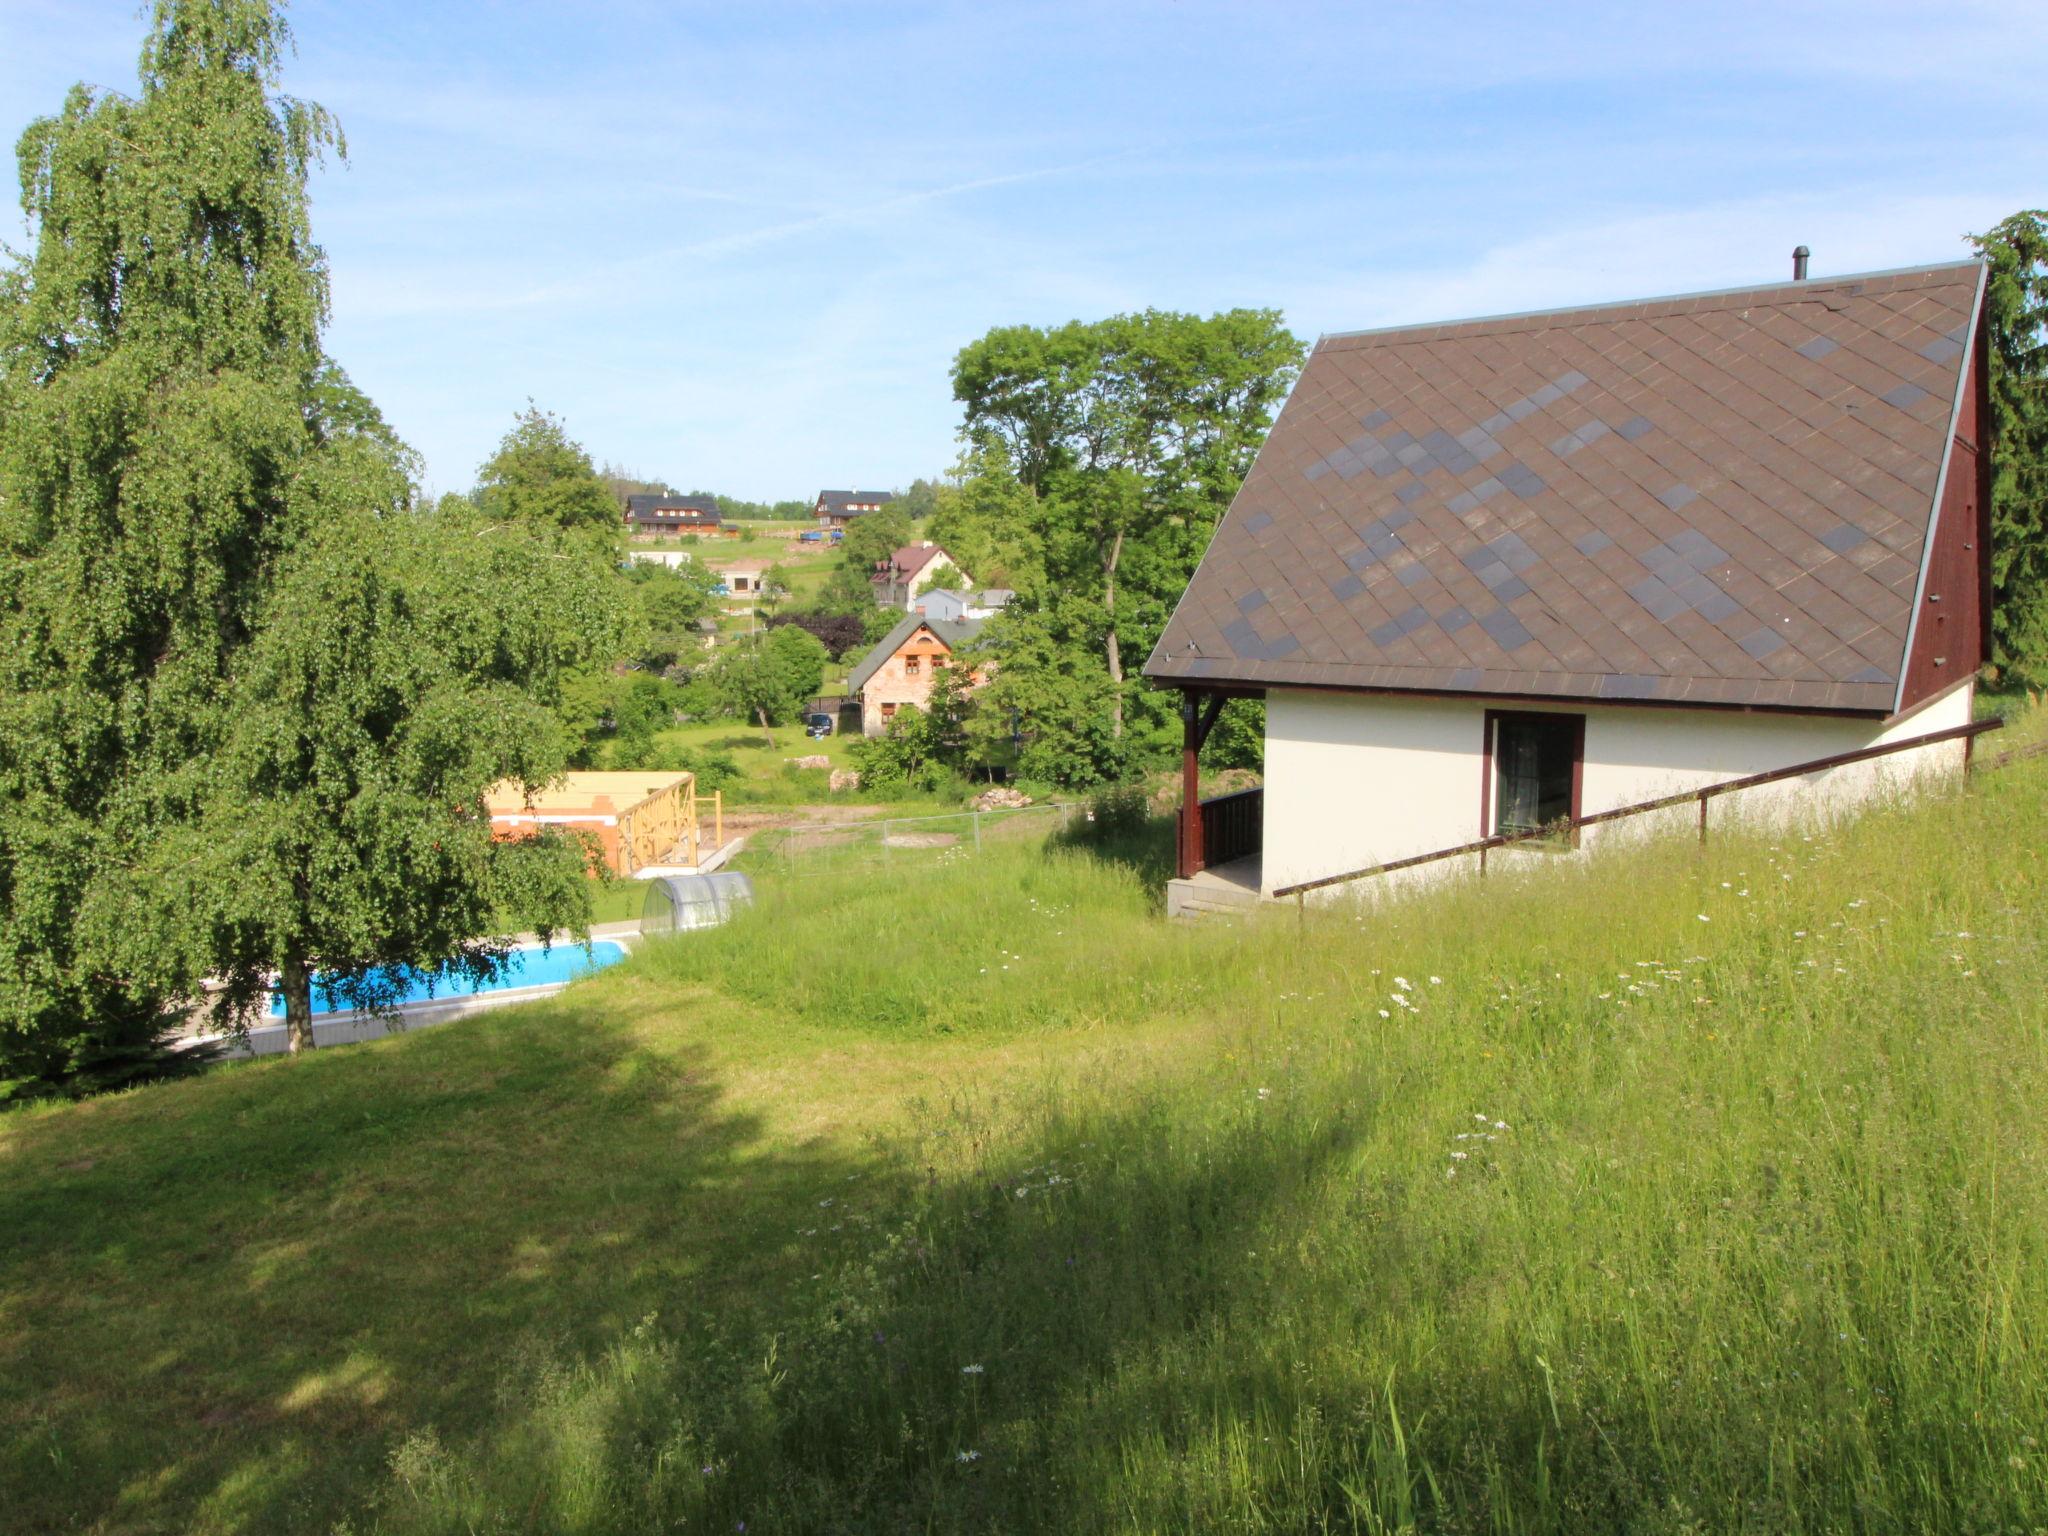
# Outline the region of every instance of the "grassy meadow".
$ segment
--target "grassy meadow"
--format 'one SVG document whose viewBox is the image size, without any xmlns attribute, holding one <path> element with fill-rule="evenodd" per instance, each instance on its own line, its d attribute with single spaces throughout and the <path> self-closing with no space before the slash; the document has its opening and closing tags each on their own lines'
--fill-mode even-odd
<svg viewBox="0 0 2048 1536">
<path fill-rule="evenodd" d="M 1022 845 L 760 883 L 760 905 L 727 929 L 664 941 L 550 1001 L 373 1043 L 0 1120 L 0 1529 L 12 1532 L 1652 1532 L 2031 1532 L 2048 1517 L 2048 889 L 2048 757 L 1833 831 L 1651 846 L 1383 905 L 1178 928 L 1159 920 L 1164 829 L 1118 843 Z"/>
</svg>

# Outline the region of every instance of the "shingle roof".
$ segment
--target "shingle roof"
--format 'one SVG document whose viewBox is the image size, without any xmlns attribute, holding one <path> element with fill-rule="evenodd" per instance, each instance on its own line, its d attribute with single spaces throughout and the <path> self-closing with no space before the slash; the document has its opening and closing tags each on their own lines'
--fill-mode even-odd
<svg viewBox="0 0 2048 1536">
<path fill-rule="evenodd" d="M 712 522 L 721 521 L 721 510 L 715 496 L 667 495 L 652 493 L 634 493 L 627 496 L 627 516 L 629 521 L 638 521 L 649 516 L 664 513 L 677 513 L 689 515 L 698 520 Z"/>
<path fill-rule="evenodd" d="M 925 542 L 903 546 L 894 550 L 877 576 L 877 580 L 908 580 L 933 561 L 943 557 L 951 565 L 951 557 L 935 543 Z"/>
<path fill-rule="evenodd" d="M 1982 265 L 1967 263 L 1557 312 L 1323 337 L 1144 670 L 1160 682 L 1322 686 L 1890 712 L 1899 693 L 1914 598 L 1980 304 Z"/>
<path fill-rule="evenodd" d="M 856 696 L 872 676 L 918 628 L 926 628 L 953 653 L 979 633 L 986 621 L 974 619 L 950 620 L 930 618 L 913 612 L 899 622 L 862 660 L 849 676 L 846 692 Z"/>
<path fill-rule="evenodd" d="M 814 505 L 828 513 L 839 511 L 843 512 L 849 503 L 870 504 L 885 504 L 896 499 L 895 493 L 885 491 L 821 490 Z"/>
</svg>

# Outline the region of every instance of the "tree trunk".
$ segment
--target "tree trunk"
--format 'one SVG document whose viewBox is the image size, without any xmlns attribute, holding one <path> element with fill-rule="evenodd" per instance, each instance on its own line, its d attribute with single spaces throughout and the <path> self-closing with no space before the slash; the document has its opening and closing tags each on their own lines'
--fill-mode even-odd
<svg viewBox="0 0 2048 1536">
<path fill-rule="evenodd" d="M 1123 679 L 1115 614 L 1116 576 L 1123 537 L 1121 530 L 1115 537 L 1105 561 L 1106 651 L 1107 663 L 1112 685 L 1112 738 L 1121 739 L 1124 717 L 1122 689 Z"/>
<path fill-rule="evenodd" d="M 285 997 L 288 1050 L 293 1056 L 315 1047 L 310 991 L 312 967 L 303 957 L 286 958 L 281 971 L 281 985 Z"/>
</svg>

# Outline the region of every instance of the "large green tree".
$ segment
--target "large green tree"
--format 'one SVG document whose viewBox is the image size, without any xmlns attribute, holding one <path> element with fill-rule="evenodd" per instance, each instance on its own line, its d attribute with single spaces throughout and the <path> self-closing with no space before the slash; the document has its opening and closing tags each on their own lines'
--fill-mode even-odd
<svg viewBox="0 0 2048 1536">
<path fill-rule="evenodd" d="M 178 956 L 135 970 L 114 963 L 102 946 L 122 917 L 108 908 L 109 877 L 134 865 L 161 829 L 195 813 L 181 767 L 219 747 L 234 662 L 251 640 L 260 597 L 294 534 L 312 467 L 360 398 L 326 365 L 319 342 L 329 294 L 324 257 L 310 235 L 305 187 L 308 168 L 340 138 L 321 109 L 272 93 L 286 31 L 264 0 L 158 0 L 141 56 L 139 95 L 75 87 L 57 116 L 34 121 L 19 140 L 21 197 L 34 247 L 0 276 L 0 1076 L 103 1084 L 148 1068 L 193 979 Z"/>
<path fill-rule="evenodd" d="M 126 970 L 141 973 L 171 934 L 224 985 L 220 1004 L 236 1017 L 263 1003 L 277 974 L 293 1052 L 310 1046 L 314 968 L 342 1001 L 373 1008 L 389 1001 L 408 970 L 441 967 L 479 980 L 494 975 L 508 953 L 503 928 L 580 929 L 588 923 L 587 850 L 566 837 L 494 841 L 483 794 L 501 779 L 538 787 L 564 768 L 569 742 L 551 704 L 564 673 L 616 645 L 621 610 L 608 571 L 524 530 L 457 511 L 411 512 L 379 482 L 374 459 L 328 463 L 323 512 L 288 554 L 262 604 L 254 641 L 234 670 L 231 719 L 218 749 L 183 770 L 198 815 L 168 824 L 117 890 L 125 914 L 106 947 L 129 937 Z"/>
<path fill-rule="evenodd" d="M 571 438 L 560 419 L 530 403 L 517 417 L 491 458 L 481 467 L 473 499 L 488 518 L 527 523 L 542 528 L 590 535 L 604 545 L 616 544 L 624 535 L 620 505 L 582 446 Z"/>
<path fill-rule="evenodd" d="M 34 248 L 0 275 L 0 1080 L 89 1089 L 162 1068 L 164 1035 L 199 997 L 201 977 L 226 977 L 228 1015 L 255 1005 L 271 968 L 284 971 L 303 1025 L 304 977 L 316 959 L 362 982 L 378 960 L 478 954 L 464 945 L 484 909 L 567 920 L 561 885 L 475 849 L 480 775 L 543 775 L 561 732 L 539 712 L 553 677 L 610 627 L 599 561 L 557 558 L 541 520 L 462 532 L 414 509 L 410 456 L 372 405 L 322 353 L 328 274 L 308 223 L 306 177 L 339 136 L 322 110 L 275 92 L 288 34 L 268 0 L 156 0 L 134 97 L 80 87 L 20 140 L 21 188 Z"/>
<path fill-rule="evenodd" d="M 721 652 L 711 671 L 712 683 L 725 709 L 736 716 L 757 719 L 773 744 L 772 726 L 793 720 L 819 691 L 829 656 L 822 642 L 802 628 L 793 625 L 770 628 L 764 636 L 736 642 Z"/>
<path fill-rule="evenodd" d="M 987 707 L 1015 719 L 1042 745 L 1026 754 L 1068 781 L 1114 776 L 1128 766 L 1130 717 L 1155 730 L 1166 717 L 1165 702 L 1128 678 L 1129 660 L 1149 651 L 1261 444 L 1304 353 L 1275 310 L 1235 310 L 1208 317 L 1153 311 L 1049 328 L 1003 326 L 961 351 L 953 381 L 970 440 L 1022 486 L 1031 552 L 1017 561 L 1037 583 L 992 627 L 988 648 L 998 664 Z"/>
<path fill-rule="evenodd" d="M 2048 210 L 2023 210 L 1972 240 L 1990 267 L 1988 289 L 1993 487 L 1992 505 L 1993 621 L 1998 663 L 2033 683 L 2048 682 Z"/>
</svg>

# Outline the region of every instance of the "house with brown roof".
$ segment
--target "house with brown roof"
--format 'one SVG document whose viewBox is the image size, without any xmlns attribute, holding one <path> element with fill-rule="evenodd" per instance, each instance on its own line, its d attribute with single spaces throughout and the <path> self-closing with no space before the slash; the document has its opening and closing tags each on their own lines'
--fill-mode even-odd
<svg viewBox="0 0 2048 1536">
<path fill-rule="evenodd" d="M 667 536 L 686 534 L 718 536 L 730 531 L 724 527 L 721 509 L 715 497 L 704 495 L 673 495 L 658 493 L 635 493 L 627 497 L 625 520 L 630 535 Z"/>
<path fill-rule="evenodd" d="M 955 664 L 956 653 L 979 633 L 983 621 L 932 619 L 912 613 L 897 624 L 849 674 L 847 694 L 860 700 L 864 735 L 881 735 L 903 707 L 927 708 L 934 681 L 940 671 Z M 977 685 L 985 680 L 978 670 L 973 676 Z"/>
<path fill-rule="evenodd" d="M 896 499 L 894 492 L 849 490 L 821 490 L 814 503 L 813 514 L 819 526 L 843 529 L 857 517 L 876 511 Z"/>
<path fill-rule="evenodd" d="M 950 579 L 966 579 L 957 562 L 933 541 L 924 540 L 897 548 L 877 566 L 871 581 L 876 601 L 880 606 L 911 611 L 920 595 Z"/>
<path fill-rule="evenodd" d="M 1267 712 L 1263 804 L 1234 807 L 1229 881 L 1261 895 L 1967 724 L 1988 638 L 1988 418 L 1983 266 L 1967 262 L 1637 302 L 1322 337 L 1144 669 L 1151 680 L 1183 691 L 1187 772 L 1223 698 L 1263 697 Z M 1730 796 L 1728 814 L 1841 807 L 1903 777 L 1960 767 L 1966 744 L 1952 739 Z M 1210 860 L 1215 815 L 1183 812 L 1180 874 L 1193 878 Z M 1495 852 L 1513 858 L 1583 843 L 1576 825 L 1566 837 Z M 1582 829 L 1585 844 L 1643 823 Z M 1479 856 L 1431 862 L 1430 873 L 1472 866 Z"/>
</svg>

